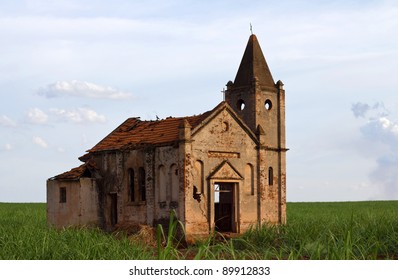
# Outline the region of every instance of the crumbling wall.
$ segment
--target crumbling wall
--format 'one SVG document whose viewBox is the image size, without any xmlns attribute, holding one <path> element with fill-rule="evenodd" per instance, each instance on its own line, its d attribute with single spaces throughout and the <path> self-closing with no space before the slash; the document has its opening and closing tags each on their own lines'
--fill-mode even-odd
<svg viewBox="0 0 398 280">
<path fill-rule="evenodd" d="M 82 177 L 84 178 L 80 178 L 80 185 L 79 192 L 80 190 L 79 207 L 80 210 L 79 215 L 79 225 L 98 226 L 98 194 L 97 189 L 96 179 Z"/>
<path fill-rule="evenodd" d="M 181 175 L 179 161 L 178 146 L 172 146 L 156 147 L 149 146 L 131 150 L 106 152 L 96 155 L 96 161 L 101 168 L 102 178 L 99 185 L 101 192 L 99 201 L 105 229 L 113 229 L 111 218 L 111 203 L 110 194 L 117 194 L 117 216 L 118 223 L 134 223 L 154 225 L 168 219 L 170 215 L 170 211 L 174 209 L 178 215 L 183 207 L 183 202 L 180 201 L 180 190 L 179 179 Z M 140 184 L 138 175 L 140 167 L 145 170 L 145 187 L 146 189 L 145 200 L 140 199 L 140 190 L 138 190 Z M 134 173 L 134 184 L 137 189 L 135 196 L 135 200 L 131 202 L 129 169 L 132 169 Z"/>
<path fill-rule="evenodd" d="M 74 180 L 52 180 L 50 178 L 47 182 L 47 220 L 50 225 L 58 228 L 70 226 L 97 226 L 99 222 L 98 211 L 98 196 L 96 183 L 94 179 L 88 178 L 81 178 Z M 63 187 L 65 191 L 65 201 L 60 201 L 60 191 Z"/>
<path fill-rule="evenodd" d="M 179 161 L 178 148 L 173 146 L 156 147 L 154 164 L 155 166 L 155 188 L 154 218 L 154 225 L 160 221 L 168 220 L 170 216 L 170 211 L 174 210 L 179 218 L 180 208 L 183 207 L 183 202 L 179 200 L 180 191 L 179 180 L 181 175 Z"/>
<path fill-rule="evenodd" d="M 147 191 L 150 184 L 147 183 L 151 173 L 149 172 L 146 160 L 146 151 L 143 149 L 136 149 L 138 150 L 103 152 L 100 154 L 96 155 L 96 161 L 101 170 L 102 179 L 99 184 L 99 188 L 101 189 L 101 193 L 99 201 L 101 210 L 101 215 L 104 221 L 103 227 L 111 231 L 115 225 L 112 224 L 111 214 L 112 201 L 111 194 L 116 195 L 117 199 L 117 223 L 127 222 L 131 222 L 143 224 L 147 224 L 147 201 L 139 200 L 140 194 L 138 189 L 139 185 L 139 168 L 144 168 L 146 177 L 145 179 L 146 183 Z M 129 192 L 128 171 L 130 168 L 134 170 L 134 183 L 136 187 L 136 200 L 131 202 Z"/>
</svg>

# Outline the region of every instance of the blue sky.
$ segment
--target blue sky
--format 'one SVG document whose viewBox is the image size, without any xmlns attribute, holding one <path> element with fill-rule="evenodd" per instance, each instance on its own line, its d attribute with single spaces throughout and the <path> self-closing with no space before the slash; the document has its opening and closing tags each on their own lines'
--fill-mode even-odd
<svg viewBox="0 0 398 280">
<path fill-rule="evenodd" d="M 250 33 L 249 23 L 258 38 L 274 78 L 284 82 L 286 91 L 287 145 L 290 149 L 287 158 L 287 201 L 329 201 L 398 199 L 398 78 L 398 3 L 394 1 L 119 1 L 67 1 L 34 0 L 28 1 L 1 1 L 0 6 L 0 128 L 0 202 L 43 202 L 46 198 L 45 189 L 46 179 L 81 164 L 77 159 L 128 117 L 139 116 L 143 119 L 150 119 L 199 114 L 216 106 L 222 99 L 221 92 L 228 80 L 233 80 Z"/>
</svg>

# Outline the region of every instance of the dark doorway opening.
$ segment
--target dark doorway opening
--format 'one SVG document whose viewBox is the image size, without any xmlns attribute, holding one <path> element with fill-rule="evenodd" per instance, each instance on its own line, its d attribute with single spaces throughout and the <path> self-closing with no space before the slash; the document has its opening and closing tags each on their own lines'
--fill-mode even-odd
<svg viewBox="0 0 398 280">
<path fill-rule="evenodd" d="M 111 225 L 112 227 L 116 225 L 118 221 L 118 213 L 117 213 L 118 208 L 117 201 L 117 193 L 111 193 L 110 196 L 111 200 L 111 204 L 110 215 Z"/>
<path fill-rule="evenodd" d="M 235 232 L 234 220 L 234 215 L 235 211 L 234 206 L 234 183 L 228 183 L 218 182 L 214 184 L 214 211 L 215 215 L 214 219 L 215 225 L 215 229 L 220 232 Z"/>
</svg>

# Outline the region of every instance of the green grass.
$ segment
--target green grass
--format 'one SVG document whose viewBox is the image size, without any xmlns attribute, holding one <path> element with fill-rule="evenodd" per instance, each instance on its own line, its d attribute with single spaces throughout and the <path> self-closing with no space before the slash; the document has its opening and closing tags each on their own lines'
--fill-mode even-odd
<svg viewBox="0 0 398 280">
<path fill-rule="evenodd" d="M 254 229 L 246 234 L 243 238 L 256 248 L 256 258 L 297 259 L 366 259 L 370 260 L 377 259 L 398 259 L 398 201 L 377 201 L 372 202 L 306 203 L 288 203 L 288 224 L 281 227 L 263 227 L 259 229 Z"/>
<path fill-rule="evenodd" d="M 31 260 L 44 259 L 58 259 L 69 260 L 76 259 L 80 260 L 91 259 L 147 259 L 154 258 L 153 252 L 141 244 L 134 244 L 126 237 L 117 237 L 113 235 L 107 234 L 97 229 L 80 228 L 82 229 L 70 228 L 59 230 L 51 229 L 47 227 L 46 220 L 46 204 L 16 204 L 0 203 L 0 259 L 27 259 Z"/>
<path fill-rule="evenodd" d="M 279 227 L 271 226 L 254 227 L 239 238 L 227 239 L 217 233 L 189 247 L 181 247 L 181 243 L 172 238 L 180 225 L 177 220 L 171 219 L 167 235 L 160 226 L 157 230 L 156 239 L 152 245 L 138 242 L 139 238 L 131 238 L 122 234 L 109 234 L 97 229 L 81 228 L 82 229 L 70 228 L 55 230 L 47 227 L 45 204 L 26 204 L 0 203 L 0 259 L 148 259 L 345 259 L 398 259 L 398 201 L 380 201 L 374 202 L 296 203 L 287 203 L 288 224 Z"/>
</svg>

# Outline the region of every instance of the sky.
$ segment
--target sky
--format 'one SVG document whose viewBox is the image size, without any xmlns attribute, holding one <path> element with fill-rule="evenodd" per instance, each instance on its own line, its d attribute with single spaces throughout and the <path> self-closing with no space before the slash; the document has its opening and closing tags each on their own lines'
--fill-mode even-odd
<svg viewBox="0 0 398 280">
<path fill-rule="evenodd" d="M 81 164 L 78 158 L 129 117 L 148 119 L 196 115 L 212 109 L 222 100 L 222 91 L 228 81 L 234 79 L 250 34 L 250 23 L 259 41 L 275 81 L 282 79 L 286 93 L 287 172 L 287 201 L 330 201 L 397 200 L 398 194 L 398 1 L 351 0 L 333 1 L 320 0 L 276 1 L 197 1 L 59 0 L 0 1 L 0 202 L 46 202 L 46 180 Z"/>
</svg>

